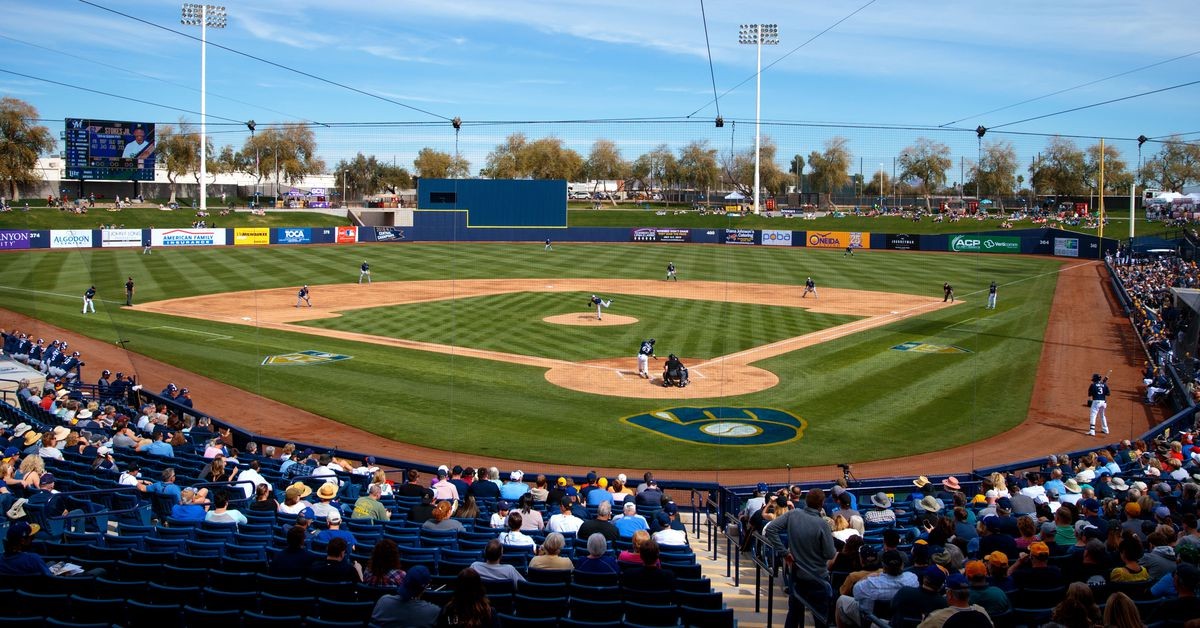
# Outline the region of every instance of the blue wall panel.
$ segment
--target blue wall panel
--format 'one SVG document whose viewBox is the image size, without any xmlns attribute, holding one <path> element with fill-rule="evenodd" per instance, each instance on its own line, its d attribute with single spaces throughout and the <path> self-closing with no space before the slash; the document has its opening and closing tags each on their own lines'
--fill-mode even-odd
<svg viewBox="0 0 1200 628">
<path fill-rule="evenodd" d="M 468 224 L 471 228 L 488 227 L 567 227 L 566 190 L 566 180 L 457 179 L 428 179 L 420 178 L 417 187 L 417 207 L 424 210 L 467 210 L 469 214 Z"/>
</svg>

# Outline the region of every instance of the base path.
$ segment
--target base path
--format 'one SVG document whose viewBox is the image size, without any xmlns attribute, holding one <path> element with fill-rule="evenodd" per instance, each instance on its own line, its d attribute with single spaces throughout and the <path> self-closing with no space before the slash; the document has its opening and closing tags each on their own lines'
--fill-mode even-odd
<svg viewBox="0 0 1200 628">
<path fill-rule="evenodd" d="M 693 399 L 725 397 L 760 392 L 780 382 L 774 374 L 750 365 L 756 362 L 955 304 L 943 302 L 933 297 L 844 289 L 825 289 L 821 298 L 803 298 L 802 286 L 697 281 L 679 282 L 609 279 L 493 279 L 384 282 L 375 285 L 343 284 L 312 286 L 313 307 L 295 307 L 295 289 L 289 288 L 197 296 L 139 304 L 134 309 L 156 313 L 205 319 L 433 352 L 515 363 L 546 368 L 545 378 L 553 384 L 581 392 L 611 396 L 665 399 Z M 703 361 L 684 362 L 694 374 L 687 388 L 665 388 L 637 377 L 635 357 L 611 358 L 577 362 L 298 325 L 302 321 L 336 317 L 349 310 L 518 292 L 594 293 L 609 296 L 616 294 L 796 307 L 815 312 L 862 316 L 860 320 Z M 630 324 L 637 319 L 619 314 L 620 305 L 616 301 L 599 321 L 593 313 L 571 313 L 542 319 L 555 324 L 590 325 Z M 623 369 L 634 369 L 633 377 L 628 377 Z"/>
<path fill-rule="evenodd" d="M 948 473 L 1109 443 L 1135 435 L 1166 417 L 1161 408 L 1140 405 L 1138 398 L 1139 370 L 1143 360 L 1139 343 L 1108 289 L 1102 264 L 1087 264 L 1066 268 L 1057 284 L 1038 372 L 1038 380 L 1026 421 L 1006 433 L 963 446 L 913 456 L 855 463 L 852 472 L 862 478 Z M 188 385 L 202 410 L 229 422 L 280 439 L 322 444 L 432 465 L 469 461 L 476 464 L 479 457 L 391 440 L 188 371 L 117 346 L 113 339 L 97 340 L 6 310 L 0 310 L 0 328 L 20 330 L 40 337 L 65 339 L 84 354 L 91 376 L 100 368 L 136 373 L 147 389 L 160 390 L 169 382 Z M 659 473 L 659 477 L 736 484 L 820 480 L 829 481 L 842 475 L 835 465 L 786 469 L 670 471 Z M 1098 368 L 1111 369 L 1114 394 L 1110 401 L 1110 427 L 1114 431 L 1106 438 L 1085 436 L 1086 410 L 1082 405 L 1088 377 Z M 490 462 L 503 469 L 531 469 L 550 474 L 585 474 L 591 469 L 608 476 L 640 470 L 539 463 L 513 459 L 489 458 Z M 279 291 L 281 297 L 294 297 L 294 292 Z"/>
</svg>

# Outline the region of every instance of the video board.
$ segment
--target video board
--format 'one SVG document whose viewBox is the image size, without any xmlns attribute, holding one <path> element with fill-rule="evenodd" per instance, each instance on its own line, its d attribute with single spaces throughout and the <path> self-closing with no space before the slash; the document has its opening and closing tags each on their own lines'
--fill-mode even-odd
<svg viewBox="0 0 1200 628">
<path fill-rule="evenodd" d="M 66 179 L 101 180 L 154 180 L 155 152 L 155 127 L 154 123 L 67 118 L 65 122 Z"/>
</svg>

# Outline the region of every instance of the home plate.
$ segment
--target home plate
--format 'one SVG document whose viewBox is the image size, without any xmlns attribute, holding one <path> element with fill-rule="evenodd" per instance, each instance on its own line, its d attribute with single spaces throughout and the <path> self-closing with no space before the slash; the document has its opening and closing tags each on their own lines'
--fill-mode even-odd
<svg viewBox="0 0 1200 628">
<path fill-rule="evenodd" d="M 241 320 L 245 321 L 249 321 L 254 320 L 250 317 L 248 316 L 245 316 L 241 317 Z"/>
</svg>

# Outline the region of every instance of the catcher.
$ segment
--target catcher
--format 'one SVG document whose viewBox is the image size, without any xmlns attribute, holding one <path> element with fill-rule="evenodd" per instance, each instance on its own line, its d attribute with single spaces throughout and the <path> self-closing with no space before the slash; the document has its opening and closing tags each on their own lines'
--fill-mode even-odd
<svg viewBox="0 0 1200 628">
<path fill-rule="evenodd" d="M 687 386 L 689 382 L 688 370 L 682 363 L 675 354 L 670 354 L 664 367 L 663 378 L 663 387 L 677 386 L 681 388 Z"/>
</svg>

